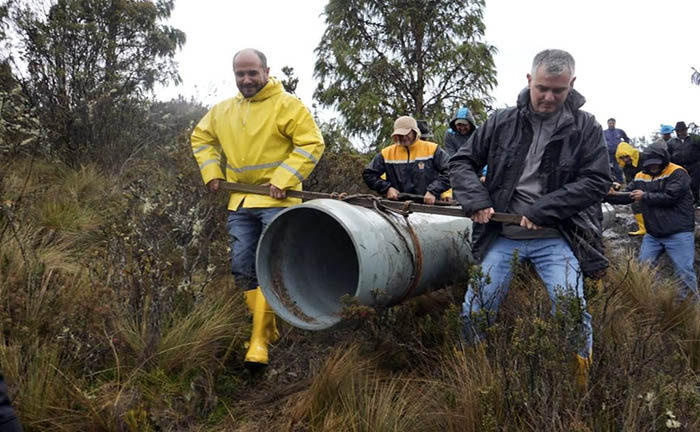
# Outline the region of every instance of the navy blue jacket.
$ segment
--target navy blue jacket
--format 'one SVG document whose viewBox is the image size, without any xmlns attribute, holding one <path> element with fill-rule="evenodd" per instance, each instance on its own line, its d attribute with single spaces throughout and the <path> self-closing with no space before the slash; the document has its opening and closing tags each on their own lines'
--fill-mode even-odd
<svg viewBox="0 0 700 432">
<path fill-rule="evenodd" d="M 604 134 L 605 140 L 607 144 L 609 154 L 614 157 L 618 144 L 623 141 L 629 143 L 630 141 L 623 129 L 615 129 L 605 129 Z"/>
<path fill-rule="evenodd" d="M 653 175 L 646 171 L 637 172 L 634 180 L 628 184 L 625 191 L 642 190 L 644 193 L 640 202 L 640 208 L 644 219 L 647 232 L 655 237 L 663 237 L 681 232 L 694 232 L 695 227 L 693 201 L 691 189 L 691 179 L 685 169 L 669 161 L 668 151 L 655 144 L 646 148 L 642 154 L 642 164 L 645 159 L 657 158 L 662 160 L 662 170 L 658 175 Z M 616 204 L 628 204 L 633 201 L 627 196 L 613 196 L 606 197 L 607 201 Z"/>
<path fill-rule="evenodd" d="M 400 192 L 423 195 L 428 191 L 437 197 L 450 188 L 448 170 L 448 154 L 435 143 L 418 139 L 408 147 L 395 144 L 385 148 L 373 158 L 369 165 L 363 172 L 363 179 L 370 189 L 383 194 L 392 186 Z M 386 179 L 381 178 L 382 174 L 386 174 Z"/>
</svg>

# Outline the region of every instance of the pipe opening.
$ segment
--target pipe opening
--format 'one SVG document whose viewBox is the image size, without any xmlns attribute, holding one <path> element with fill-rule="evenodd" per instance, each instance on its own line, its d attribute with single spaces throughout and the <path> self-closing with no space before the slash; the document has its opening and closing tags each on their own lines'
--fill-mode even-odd
<svg viewBox="0 0 700 432">
<path fill-rule="evenodd" d="M 318 209 L 305 207 L 294 207 L 281 212 L 267 227 L 258 247 L 257 275 L 268 301 L 282 319 L 297 327 L 308 329 L 320 329 L 329 327 L 340 321 L 339 313 L 342 308 L 341 298 L 345 295 L 355 296 L 359 279 L 359 266 L 357 252 L 349 234 L 340 222 L 328 214 Z"/>
</svg>

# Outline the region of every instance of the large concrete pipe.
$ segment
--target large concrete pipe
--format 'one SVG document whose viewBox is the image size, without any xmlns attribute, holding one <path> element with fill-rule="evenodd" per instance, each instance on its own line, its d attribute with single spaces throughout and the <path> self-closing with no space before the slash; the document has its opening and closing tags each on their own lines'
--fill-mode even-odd
<svg viewBox="0 0 700 432">
<path fill-rule="evenodd" d="M 261 237 L 257 253 L 257 275 L 262 290 L 270 305 L 281 318 L 299 328 L 314 330 L 327 328 L 339 322 L 344 297 L 353 298 L 361 305 L 393 305 L 407 298 L 463 280 L 471 259 L 472 220 L 465 218 L 414 213 L 408 217 L 409 226 L 402 216 L 384 213 L 336 200 L 317 199 L 282 211 L 269 225 Z M 616 218 L 613 205 L 602 203 L 603 229 L 609 228 Z"/>
<path fill-rule="evenodd" d="M 340 322 L 344 296 L 355 299 L 362 305 L 393 305 L 405 299 L 465 279 L 471 259 L 472 220 L 465 218 L 413 213 L 408 218 L 408 225 L 402 216 L 384 213 L 336 200 L 318 199 L 284 210 L 272 221 L 261 236 L 257 253 L 257 275 L 262 290 L 269 304 L 282 319 L 299 328 L 319 331 Z"/>
<path fill-rule="evenodd" d="M 612 204 L 605 202 L 601 203 L 603 218 L 602 226 L 603 230 L 607 229 L 612 227 L 616 218 L 616 212 L 614 207 Z"/>
</svg>

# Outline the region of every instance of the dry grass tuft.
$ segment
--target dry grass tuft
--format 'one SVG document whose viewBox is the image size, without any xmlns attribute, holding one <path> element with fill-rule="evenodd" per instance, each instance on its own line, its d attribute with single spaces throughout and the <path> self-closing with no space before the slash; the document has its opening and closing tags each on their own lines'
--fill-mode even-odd
<svg viewBox="0 0 700 432">
<path fill-rule="evenodd" d="M 425 414 L 431 410 L 430 387 L 415 380 L 383 373 L 376 366 L 376 359 L 360 355 L 360 345 L 352 345 L 347 347 L 341 347 L 331 354 L 314 379 L 309 389 L 299 396 L 290 411 L 290 420 L 287 426 L 288 430 L 329 431 L 340 430 L 357 432 L 386 431 L 422 431 L 435 421 Z"/>
</svg>

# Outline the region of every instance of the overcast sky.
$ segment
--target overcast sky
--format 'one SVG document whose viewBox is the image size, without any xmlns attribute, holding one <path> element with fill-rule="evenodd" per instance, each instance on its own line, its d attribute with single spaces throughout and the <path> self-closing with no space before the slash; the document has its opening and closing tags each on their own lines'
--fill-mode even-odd
<svg viewBox="0 0 700 432">
<path fill-rule="evenodd" d="M 679 120 L 700 123 L 700 86 L 691 85 L 692 66 L 700 70 L 700 0 L 667 0 L 663 2 L 647 2 L 631 0 L 530 0 L 489 0 L 485 7 L 486 42 L 497 47 L 496 63 L 498 84 L 493 93 L 496 108 L 514 104 L 517 93 L 524 87 L 533 56 L 544 48 L 560 48 L 569 51 L 576 59 L 576 87 L 588 99 L 584 109 L 594 114 L 603 126 L 608 117 L 615 117 L 618 125 L 631 137 L 648 136 L 659 129 L 661 123 L 674 125 Z M 315 49 L 325 29 L 323 10 L 326 0 L 248 2 L 224 0 L 178 0 L 169 23 L 187 34 L 187 42 L 177 57 L 183 85 L 158 91 L 161 98 L 169 98 L 181 93 L 209 104 L 232 96 L 237 92 L 231 69 L 231 55 L 241 48 L 254 47 L 266 53 L 272 76 L 282 77 L 280 69 L 285 65 L 293 67 L 299 79 L 297 94 L 309 107 L 313 102 Z"/>
</svg>

